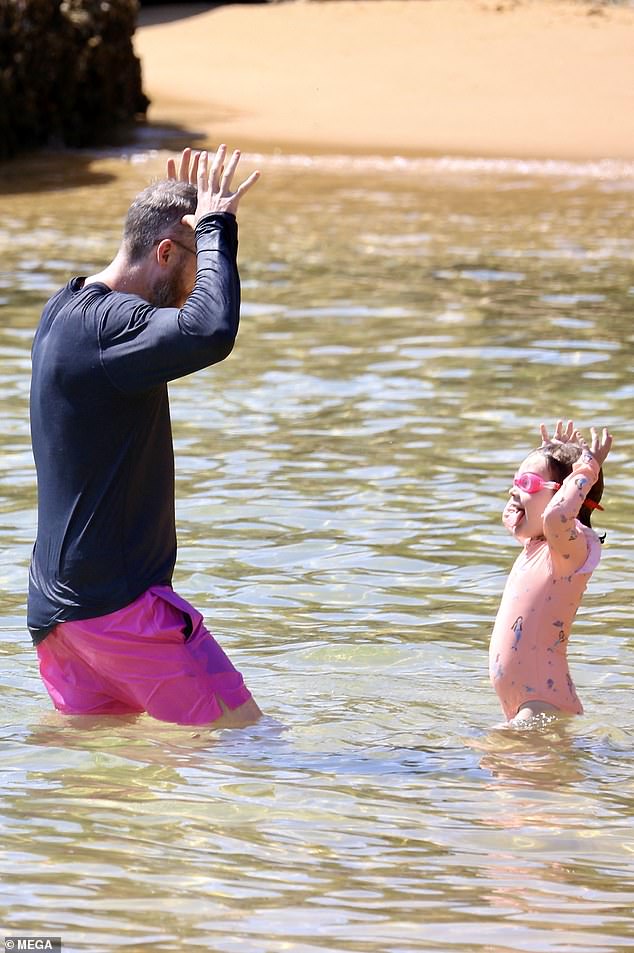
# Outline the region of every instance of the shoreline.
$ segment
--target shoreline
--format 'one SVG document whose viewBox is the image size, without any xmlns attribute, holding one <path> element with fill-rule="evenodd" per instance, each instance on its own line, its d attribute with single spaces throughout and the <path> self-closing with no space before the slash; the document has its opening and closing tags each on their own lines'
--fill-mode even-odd
<svg viewBox="0 0 634 953">
<path fill-rule="evenodd" d="M 141 11 L 134 45 L 142 64 L 145 90 L 151 101 L 148 124 L 169 126 L 205 145 L 222 141 L 250 152 L 323 155 L 488 158 L 583 161 L 605 159 L 634 161 L 634 83 L 630 80 L 634 61 L 634 8 L 592 8 L 565 0 L 327 0 L 305 3 L 295 1 L 260 5 L 172 5 Z"/>
</svg>

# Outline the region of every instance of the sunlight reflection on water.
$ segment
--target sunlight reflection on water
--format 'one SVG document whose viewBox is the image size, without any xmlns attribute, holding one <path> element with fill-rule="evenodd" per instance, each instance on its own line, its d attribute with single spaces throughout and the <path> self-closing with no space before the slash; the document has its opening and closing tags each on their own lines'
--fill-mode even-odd
<svg viewBox="0 0 634 953">
<path fill-rule="evenodd" d="M 61 934 L 67 949 L 291 951 L 619 951 L 632 945 L 634 772 L 630 697 L 634 650 L 631 615 L 632 303 L 631 168 L 463 163 L 386 164 L 259 157 L 265 175 L 241 214 L 242 324 L 237 347 L 228 362 L 172 385 L 180 540 L 177 588 L 200 607 L 268 715 L 259 727 L 220 735 L 139 719 L 67 719 L 50 710 L 24 630 L 24 589 L 34 529 L 35 487 L 27 424 L 30 339 L 44 299 L 73 273 L 86 273 L 113 254 L 127 201 L 165 164 L 163 154 L 103 156 L 79 169 L 58 157 L 38 160 L 44 192 L 7 190 L 4 215 L 20 226 L 0 230 L 3 257 L 0 391 L 3 455 L 0 477 L 2 612 L 0 691 L 5 700 L 0 801 L 3 841 L 1 906 L 8 929 Z M 514 547 L 500 526 L 500 511 L 514 466 L 535 440 L 539 422 L 560 416 L 611 426 L 617 438 L 606 474 L 605 551 L 575 625 L 570 658 L 586 716 L 520 733 L 495 727 L 502 719 L 486 677 L 487 638 Z"/>
</svg>

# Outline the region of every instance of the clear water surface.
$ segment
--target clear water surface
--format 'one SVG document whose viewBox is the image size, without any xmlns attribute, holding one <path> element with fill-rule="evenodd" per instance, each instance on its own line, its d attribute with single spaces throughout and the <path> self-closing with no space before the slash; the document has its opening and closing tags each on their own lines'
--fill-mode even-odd
<svg viewBox="0 0 634 953">
<path fill-rule="evenodd" d="M 164 152 L 42 157 L 2 168 L 0 375 L 1 632 L 0 917 L 5 933 L 58 934 L 71 951 L 221 951 L 225 953 L 409 953 L 416 950 L 491 953 L 611 953 L 634 948 L 634 814 L 632 561 L 634 238 L 632 232 L 633 169 L 620 165 L 257 157 L 264 174 L 240 216 L 244 313 L 238 343 L 228 361 L 171 386 L 178 473 L 179 562 L 175 586 L 204 611 L 211 628 L 242 671 L 267 717 L 254 729 L 217 733 L 170 726 L 149 719 L 76 719 L 55 714 L 42 686 L 24 625 L 26 576 L 35 523 L 35 487 L 27 424 L 30 341 L 44 300 L 72 275 L 91 273 L 110 260 L 129 199 L 165 166 Z M 602 563 L 592 581 L 572 634 L 571 663 L 586 715 L 526 731 L 500 730 L 501 713 L 487 680 L 487 642 L 504 579 L 517 550 L 499 522 L 512 471 L 537 439 L 537 425 L 560 416 L 613 428 L 616 443 L 606 469 L 606 506 L 596 525 L 607 532 Z"/>
</svg>

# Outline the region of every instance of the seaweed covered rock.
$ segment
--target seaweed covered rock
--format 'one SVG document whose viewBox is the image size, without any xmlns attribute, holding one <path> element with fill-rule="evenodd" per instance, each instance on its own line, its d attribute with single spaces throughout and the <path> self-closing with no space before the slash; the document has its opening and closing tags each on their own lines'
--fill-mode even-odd
<svg viewBox="0 0 634 953">
<path fill-rule="evenodd" d="M 106 142 L 120 128 L 146 112 L 148 101 L 143 93 L 140 63 L 133 50 L 132 39 L 136 26 L 137 0 L 0 0 L 0 157 L 8 157 L 20 151 L 49 145 L 82 146 Z"/>
</svg>

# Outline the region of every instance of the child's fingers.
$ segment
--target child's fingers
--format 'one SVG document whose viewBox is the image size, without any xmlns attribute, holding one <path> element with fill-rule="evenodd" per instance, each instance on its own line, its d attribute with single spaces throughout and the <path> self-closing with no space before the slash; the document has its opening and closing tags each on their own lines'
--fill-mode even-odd
<svg viewBox="0 0 634 953">
<path fill-rule="evenodd" d="M 575 431 L 575 426 L 573 420 L 568 420 L 565 426 L 563 420 L 559 419 L 556 424 L 552 440 L 563 443 L 568 442 L 571 440 Z"/>
<path fill-rule="evenodd" d="M 596 459 L 601 467 L 611 449 L 613 439 L 607 428 L 602 428 L 601 437 L 595 427 L 590 428 L 591 434 L 591 447 L 586 442 L 585 446 Z"/>
</svg>

